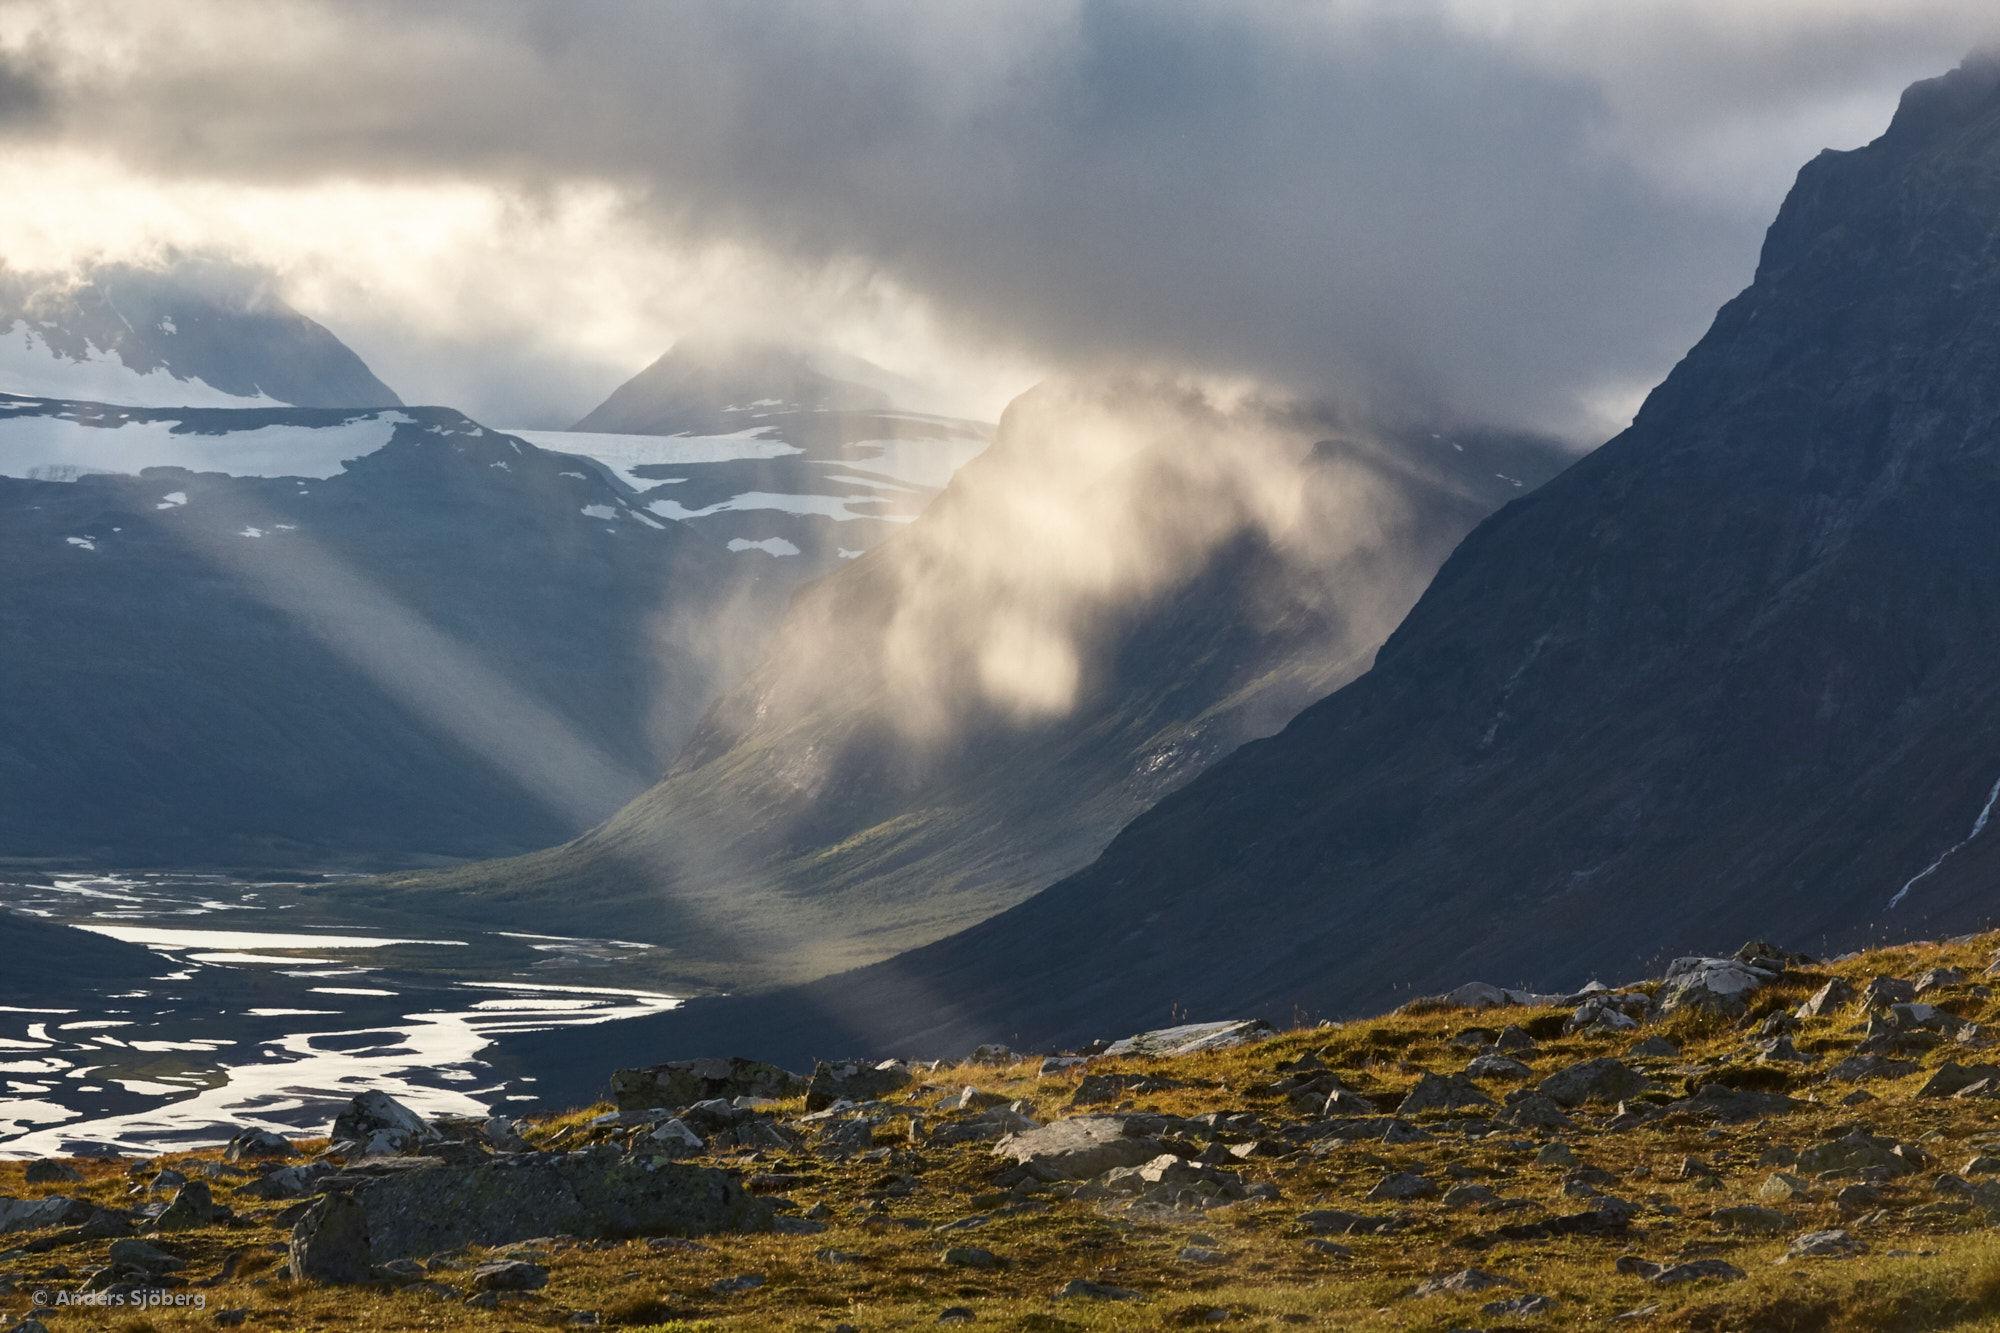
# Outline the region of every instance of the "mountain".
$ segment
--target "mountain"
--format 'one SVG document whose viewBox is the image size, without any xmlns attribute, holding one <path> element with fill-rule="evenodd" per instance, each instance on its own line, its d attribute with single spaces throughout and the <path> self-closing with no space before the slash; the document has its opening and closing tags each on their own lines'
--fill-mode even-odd
<svg viewBox="0 0 2000 1333">
<path fill-rule="evenodd" d="M 908 410 L 891 395 L 921 396 L 921 388 L 863 360 L 760 342 L 683 340 L 566 432 L 522 430 L 515 433 L 548 448 L 588 457 L 656 517 L 683 523 L 738 552 L 758 552 L 784 564 L 781 576 L 804 582 L 860 555 L 919 515 L 961 465 L 984 450 L 993 438 L 990 424 Z M 836 366 L 854 378 L 834 378 L 828 367 Z"/>
<path fill-rule="evenodd" d="M 115 264 L 100 266 L 79 281 L 0 269 L 0 393 L 142 406 L 362 408 L 400 406 L 400 399 L 330 332 L 278 299 L 252 276 L 217 266 L 184 264 L 165 272 Z"/>
<path fill-rule="evenodd" d="M 686 985 L 768 986 L 873 960 L 992 915 L 1093 858 L 1122 824 L 1249 738 L 1271 733 L 1300 708 L 1356 675 L 1453 545 L 1487 512 L 1555 471 L 1569 456 L 1545 442 L 1475 430 L 1391 432 L 1255 403 L 1223 408 L 1188 390 L 1149 381 L 1048 383 L 1010 405 L 993 447 L 961 469 L 943 495 L 902 533 L 799 593 L 758 668 L 714 704 L 662 783 L 580 840 L 524 859 L 342 890 L 380 906 L 557 931 L 580 928 L 672 943 Z"/>
<path fill-rule="evenodd" d="M 0 1004 L 18 1007 L 42 1008 L 44 1012 L 69 1012 L 45 1008 L 62 996 L 74 996 L 77 977 L 88 976 L 95 984 L 110 981 L 144 982 L 173 967 L 173 962 L 142 947 L 0 908 L 0 929 L 7 943 L 7 966 L 0 970 Z"/>
<path fill-rule="evenodd" d="M 590 464 L 486 429 L 453 410 L 157 409 L 0 396 L 0 751 L 0 857 L 184 865 L 398 864 L 527 850 L 576 835 L 641 793 L 679 748 L 731 665 L 711 642 L 720 616 L 756 642 L 781 613 L 792 584 L 701 535 L 646 515 Z"/>
<path fill-rule="evenodd" d="M 862 363 L 857 369 L 878 382 L 873 385 L 835 376 L 822 367 L 824 358 L 808 350 L 761 341 L 684 339 L 612 393 L 608 399 L 570 428 L 574 432 L 658 435 L 725 434 L 761 413 L 887 411 L 896 405 L 882 383 L 888 373 Z"/>
<path fill-rule="evenodd" d="M 892 962 L 751 1001 L 703 1001 L 621 1038 L 660 1059 L 727 1049 L 779 1060 L 839 1050 L 946 1053 L 989 1039 L 1061 1044 L 1184 1014 L 1341 1017 L 1473 979 L 1562 992 L 1597 974 L 1615 981 L 1717 938 L 1760 937 L 1831 953 L 1883 934 L 1966 932 L 1992 919 L 2000 840 L 1991 827 L 2000 731 L 2000 401 L 1991 390 L 2000 339 L 2000 62 L 1983 59 L 1909 89 L 1885 135 L 1860 150 L 1824 153 L 1803 169 L 1767 236 L 1756 274 L 1617 438 L 1482 523 L 1453 554 L 1364 675 L 1132 820 L 1093 864 L 1006 913 Z M 570 1057 L 525 1040 L 520 1051 L 558 1071 Z"/>
</svg>

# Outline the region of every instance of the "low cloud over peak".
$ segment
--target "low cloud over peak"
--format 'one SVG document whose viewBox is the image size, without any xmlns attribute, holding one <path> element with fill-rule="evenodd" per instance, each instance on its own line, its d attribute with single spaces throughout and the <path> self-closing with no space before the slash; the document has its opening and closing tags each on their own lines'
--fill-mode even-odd
<svg viewBox="0 0 2000 1333">
<path fill-rule="evenodd" d="M 1582 440 L 1611 427 L 1751 272 L 1759 234 L 1797 166 L 1822 146 L 1851 147 L 1881 131 L 1901 87 L 2000 35 L 1986 3 L 1638 3 L 1238 5 L 794 3 L 356 4 L 8 5 L 0 35 L 0 115 L 42 200 L 0 230 L 0 256 L 23 262 L 135 256 L 164 245 L 224 252 L 267 268 L 397 382 L 490 415 L 571 419 L 684 332 L 720 328 L 832 341 L 992 406 L 1047 368 L 1166 367 L 1565 430 Z M 125 191 L 116 226 L 77 201 Z"/>
</svg>

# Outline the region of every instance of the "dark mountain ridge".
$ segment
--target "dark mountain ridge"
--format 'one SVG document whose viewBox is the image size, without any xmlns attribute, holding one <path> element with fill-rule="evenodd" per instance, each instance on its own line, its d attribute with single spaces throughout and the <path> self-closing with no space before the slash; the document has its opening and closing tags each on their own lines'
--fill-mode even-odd
<svg viewBox="0 0 2000 1333">
<path fill-rule="evenodd" d="M 1342 1016 L 1474 978 L 1560 992 L 1601 973 L 1613 981 L 1717 938 L 1767 937 L 1816 951 L 1854 947 L 1879 933 L 1970 931 L 1996 914 L 2000 841 L 1987 824 L 2000 766 L 2000 546 L 2000 393 L 2000 63 L 1979 59 L 1908 90 L 1888 132 L 1860 150 L 1825 153 L 1804 168 L 1767 237 L 1756 275 L 1616 439 L 1481 524 L 1452 555 L 1366 674 L 1135 818 L 1091 866 L 992 920 L 881 965 L 757 1000 L 702 1002 L 625 1035 L 664 1058 L 727 1049 L 783 1060 L 843 1050 L 954 1053 L 981 1039 L 1064 1044 L 1185 1014 Z M 528 1038 L 518 1052 L 569 1067 Z"/>
<path fill-rule="evenodd" d="M 133 408 L 0 397 L 0 703 L 0 857 L 89 865 L 395 865 L 523 850 L 571 836 L 617 810 L 665 767 L 719 683 L 701 645 L 672 630 L 726 605 L 750 626 L 774 624 L 790 589 L 710 540 L 635 513 L 617 487 L 581 460 L 539 449 L 441 407 L 388 410 Z"/>
</svg>

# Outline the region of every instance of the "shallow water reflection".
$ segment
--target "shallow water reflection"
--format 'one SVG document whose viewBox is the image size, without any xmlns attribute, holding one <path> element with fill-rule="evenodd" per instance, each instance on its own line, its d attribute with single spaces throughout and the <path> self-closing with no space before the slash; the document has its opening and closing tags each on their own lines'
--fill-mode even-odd
<svg viewBox="0 0 2000 1333">
<path fill-rule="evenodd" d="M 99 877 L 0 885 L 0 903 L 148 945 L 160 954 L 161 976 L 140 989 L 110 995 L 81 978 L 74 993 L 50 996 L 48 1008 L 0 1010 L 0 1157 L 96 1151 L 148 1153 L 219 1141 L 248 1125 L 294 1134 L 323 1130 L 340 1107 L 359 1091 L 379 1088 L 425 1114 L 477 1114 L 533 1098 L 530 1078 L 511 1078 L 479 1058 L 495 1034 L 638 1017 L 676 1006 L 677 998 L 641 988 L 566 984 L 535 968 L 600 965 L 638 957 L 651 946 L 627 942 L 495 935 L 462 940 L 373 933 L 357 928 L 268 930 L 247 914 L 283 910 L 286 886 L 233 881 L 220 877 Z M 179 922 L 212 913 L 248 930 L 189 928 Z M 272 951 L 311 950 L 311 957 Z"/>
</svg>

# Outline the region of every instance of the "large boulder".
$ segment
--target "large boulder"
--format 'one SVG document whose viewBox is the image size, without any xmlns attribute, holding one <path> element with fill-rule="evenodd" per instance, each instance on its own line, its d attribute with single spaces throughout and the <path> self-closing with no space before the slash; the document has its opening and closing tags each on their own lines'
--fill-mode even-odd
<svg viewBox="0 0 2000 1333">
<path fill-rule="evenodd" d="M 1892 1138 L 1870 1135 L 1856 1129 L 1839 1139 L 1826 1141 L 1809 1148 L 1799 1154 L 1796 1168 L 1804 1175 L 1832 1172 L 1857 1174 L 1878 1171 L 1894 1176 L 1908 1175 L 1922 1168 L 1923 1158 L 1920 1151 L 1905 1147 Z"/>
<path fill-rule="evenodd" d="M 380 1091 L 369 1091 L 357 1096 L 334 1121 L 329 1131 L 329 1138 L 335 1144 L 352 1143 L 363 1156 L 396 1156 L 437 1135 L 413 1110 Z"/>
<path fill-rule="evenodd" d="M 1141 1122 L 1119 1116 L 1085 1116 L 1066 1119 L 1026 1132 L 1007 1135 L 994 1146 L 993 1153 L 1060 1176 L 1084 1180 L 1117 1168 L 1137 1166 L 1150 1161 L 1168 1150 L 1162 1140 L 1144 1132 Z"/>
<path fill-rule="evenodd" d="M 805 1094 L 808 1113 L 824 1109 L 841 1100 L 857 1102 L 882 1099 L 908 1086 L 915 1080 L 902 1061 L 887 1060 L 874 1064 L 862 1061 L 819 1062 Z"/>
<path fill-rule="evenodd" d="M 737 1057 L 709 1057 L 615 1071 L 611 1078 L 612 1099 L 622 1112 L 655 1108 L 680 1109 L 702 1101 L 719 1099 L 729 1101 L 745 1096 L 778 1101 L 805 1093 L 809 1080 L 774 1065 Z"/>
<path fill-rule="evenodd" d="M 215 1210 L 209 1185 L 204 1181 L 196 1180 L 182 1185 L 167 1208 L 154 1222 L 155 1229 L 166 1232 L 195 1229 L 211 1225 L 215 1218 Z"/>
<path fill-rule="evenodd" d="M 1494 1101 L 1478 1089 L 1464 1073 L 1441 1076 L 1427 1071 L 1397 1108 L 1397 1115 L 1409 1115 L 1423 1111 L 1494 1107 Z"/>
<path fill-rule="evenodd" d="M 87 1202 L 57 1195 L 37 1199 L 0 1198 L 0 1234 L 79 1224 L 89 1218 L 93 1210 Z"/>
<path fill-rule="evenodd" d="M 1733 1017 L 1745 1013 L 1750 994 L 1774 981 L 1782 974 L 1783 966 L 1764 959 L 1743 960 L 1739 958 L 1683 957 L 1671 964 L 1658 998 L 1662 1011 L 1671 1012 L 1686 1009 Z"/>
<path fill-rule="evenodd" d="M 352 1195 L 365 1211 L 375 1262 L 420 1256 L 465 1246 L 497 1246 L 560 1233 L 590 1239 L 771 1230 L 774 1213 L 772 1205 L 750 1194 L 723 1171 L 658 1158 L 622 1157 L 594 1152 L 487 1165 L 448 1165 L 384 1173 L 356 1184 Z"/>
<path fill-rule="evenodd" d="M 223 1155 L 225 1161 L 234 1162 L 270 1158 L 288 1158 L 296 1155 L 297 1151 L 289 1141 L 281 1135 L 259 1128 L 246 1128 L 231 1138 L 225 1148 Z"/>
<path fill-rule="evenodd" d="M 28 1162 L 23 1175 L 27 1184 L 47 1184 L 82 1183 L 85 1179 L 84 1175 L 73 1167 L 54 1158 L 41 1158 Z"/>
<path fill-rule="evenodd" d="M 362 1205 L 350 1194 L 330 1193 L 321 1197 L 294 1226 L 289 1243 L 290 1273 L 295 1280 L 328 1283 L 357 1283 L 369 1280 L 372 1263 L 372 1247 L 367 1215 Z"/>
<path fill-rule="evenodd" d="M 1260 1019 L 1189 1024 L 1137 1034 L 1111 1043 L 1102 1053 L 1106 1057 L 1136 1056 L 1151 1057 L 1177 1056 L 1230 1048 L 1260 1039 L 1274 1031 L 1270 1025 Z"/>
<path fill-rule="evenodd" d="M 1604 1057 L 1571 1065 L 1544 1078 L 1537 1086 L 1537 1091 L 1563 1107 L 1576 1107 L 1592 1101 L 1615 1103 L 1654 1089 L 1660 1086 L 1616 1059 Z"/>
</svg>

